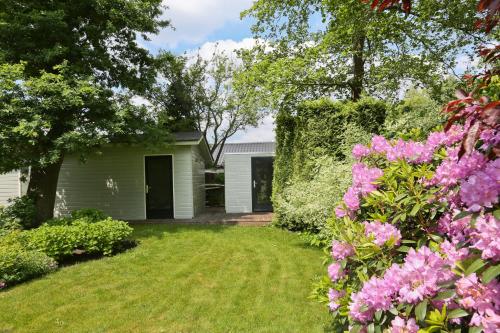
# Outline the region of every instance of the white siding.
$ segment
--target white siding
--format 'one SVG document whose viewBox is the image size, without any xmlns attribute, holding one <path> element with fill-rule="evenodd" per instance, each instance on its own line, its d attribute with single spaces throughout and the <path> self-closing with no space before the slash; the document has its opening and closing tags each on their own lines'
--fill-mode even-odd
<svg viewBox="0 0 500 333">
<path fill-rule="evenodd" d="M 62 166 L 59 178 L 55 210 L 55 215 L 68 215 L 72 210 L 84 208 L 98 208 L 117 219 L 145 219 L 145 194 L 144 155 L 173 155 L 174 183 L 174 218 L 193 218 L 192 158 L 191 160 L 191 146 L 177 146 L 169 148 L 155 149 L 149 149 L 138 147 L 123 146 L 103 148 L 100 154 L 94 154 L 88 157 L 85 163 L 80 162 L 78 158 L 74 156 L 66 157 Z"/>
<path fill-rule="evenodd" d="M 198 215 L 204 211 L 205 205 L 205 162 L 202 156 L 200 151 L 199 146 L 192 146 L 192 165 L 193 193 L 194 215 Z"/>
<path fill-rule="evenodd" d="M 225 154 L 224 160 L 225 162 L 225 208 L 227 213 L 247 213 L 252 212 L 252 209 L 251 158 L 259 156 L 274 156 L 274 154 L 255 153 L 255 154 L 246 153 L 240 154 L 235 153 L 233 154 Z"/>
<path fill-rule="evenodd" d="M 9 198 L 19 197 L 20 193 L 20 175 L 19 171 L 13 171 L 5 174 L 0 174 L 0 206 L 6 206 Z"/>
</svg>

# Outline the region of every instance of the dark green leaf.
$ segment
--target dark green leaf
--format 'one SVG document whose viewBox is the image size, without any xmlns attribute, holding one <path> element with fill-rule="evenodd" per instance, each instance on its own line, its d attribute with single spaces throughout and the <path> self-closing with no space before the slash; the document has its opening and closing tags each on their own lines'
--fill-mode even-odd
<svg viewBox="0 0 500 333">
<path fill-rule="evenodd" d="M 481 277 L 482 282 L 485 284 L 489 283 L 491 281 L 495 278 L 500 274 L 500 265 L 498 265 L 490 267 L 484 271 Z"/>
<path fill-rule="evenodd" d="M 426 299 L 421 302 L 415 307 L 415 313 L 417 320 L 422 321 L 424 320 L 426 316 L 427 308 L 428 301 Z"/>
<path fill-rule="evenodd" d="M 465 310 L 458 308 L 449 312 L 447 316 L 448 319 L 452 319 L 464 317 L 469 315 Z"/>
<path fill-rule="evenodd" d="M 452 290 L 447 290 L 439 293 L 433 300 L 442 300 L 454 297 L 455 296 L 455 292 Z"/>
<path fill-rule="evenodd" d="M 476 272 L 484 266 L 486 265 L 486 262 L 479 258 L 480 259 L 475 260 L 472 264 L 468 266 L 465 272 L 465 275 L 469 275 L 475 272 Z"/>
<path fill-rule="evenodd" d="M 454 216 L 453 221 L 458 220 L 470 215 L 474 213 L 472 212 L 467 211 L 463 211 Z"/>
</svg>

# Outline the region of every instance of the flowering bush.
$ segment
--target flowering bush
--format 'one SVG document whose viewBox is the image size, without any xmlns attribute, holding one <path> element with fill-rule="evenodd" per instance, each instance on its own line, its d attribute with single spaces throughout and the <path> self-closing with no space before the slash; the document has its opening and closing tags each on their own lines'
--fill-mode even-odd
<svg viewBox="0 0 500 333">
<path fill-rule="evenodd" d="M 352 185 L 346 192 L 328 225 L 333 238 L 328 276 L 317 285 L 316 294 L 328 304 L 338 330 L 377 332 L 453 332 L 464 330 L 468 327 L 470 332 L 498 332 L 500 328 L 500 284 L 497 277 L 500 273 L 500 213 L 499 204 L 500 182 L 500 163 L 495 152 L 500 141 L 498 123 L 484 130 L 473 143 L 473 149 L 463 152 L 464 140 L 470 140 L 470 128 L 474 122 L 453 123 L 447 131 L 431 133 L 424 142 L 397 140 L 388 140 L 381 136 L 374 136 L 368 146 L 356 145 L 352 154 L 358 161 L 352 168 Z M 472 113 L 477 104 L 463 105 L 463 114 Z"/>
</svg>

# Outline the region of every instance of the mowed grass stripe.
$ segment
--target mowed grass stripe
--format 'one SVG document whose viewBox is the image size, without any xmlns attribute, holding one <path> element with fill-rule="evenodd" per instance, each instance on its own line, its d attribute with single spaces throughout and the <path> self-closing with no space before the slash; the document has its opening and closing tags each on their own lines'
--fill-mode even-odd
<svg viewBox="0 0 500 333">
<path fill-rule="evenodd" d="M 296 234 L 272 228 L 213 226 L 144 225 L 135 227 L 135 237 L 141 242 L 138 247 L 113 257 L 85 262 L 63 268 L 52 274 L 0 293 L 0 331 L 9 329 L 15 332 L 322 332 L 329 319 L 327 310 L 322 306 L 307 299 L 313 279 L 323 273 L 320 250 L 308 247 Z"/>
</svg>

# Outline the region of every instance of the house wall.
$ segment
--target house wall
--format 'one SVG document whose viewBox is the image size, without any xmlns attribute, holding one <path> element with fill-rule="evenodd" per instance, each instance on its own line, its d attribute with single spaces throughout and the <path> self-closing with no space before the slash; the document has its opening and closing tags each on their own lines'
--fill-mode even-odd
<svg viewBox="0 0 500 333">
<path fill-rule="evenodd" d="M 173 155 L 174 189 L 174 219 L 192 218 L 194 213 L 193 198 L 192 165 L 191 145 L 157 149 L 149 149 L 141 147 L 119 146 L 102 148 L 101 153 L 89 155 L 84 164 L 75 156 L 66 157 L 61 168 L 58 185 L 55 209 L 55 216 L 68 215 L 72 210 L 84 208 L 98 208 L 116 219 L 145 219 L 145 194 L 144 155 Z"/>
<path fill-rule="evenodd" d="M 195 216 L 203 212 L 205 208 L 205 201 L 206 197 L 205 188 L 205 161 L 201 153 L 199 146 L 192 146 L 192 164 L 193 194 L 193 198 L 194 214 Z"/>
<path fill-rule="evenodd" d="M 252 191 L 251 158 L 256 157 L 274 156 L 274 154 L 257 153 L 253 154 L 249 153 L 235 154 L 226 154 L 224 158 L 225 178 L 225 208 L 227 213 L 247 213 L 252 212 Z"/>
<path fill-rule="evenodd" d="M 0 174 L 0 206 L 4 206 L 8 204 L 8 199 L 11 198 L 19 197 L 21 193 L 21 188 L 20 175 L 19 171 L 14 171 L 4 174 Z"/>
</svg>

